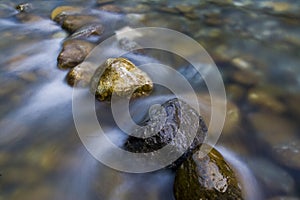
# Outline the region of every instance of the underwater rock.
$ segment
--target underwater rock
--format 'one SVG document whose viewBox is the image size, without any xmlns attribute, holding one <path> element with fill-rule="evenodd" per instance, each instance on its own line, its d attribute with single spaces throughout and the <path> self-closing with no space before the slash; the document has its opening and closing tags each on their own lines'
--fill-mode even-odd
<svg viewBox="0 0 300 200">
<path fill-rule="evenodd" d="M 68 31 L 68 32 L 73 33 L 84 26 L 89 25 L 87 24 L 92 24 L 99 23 L 100 21 L 99 17 L 90 15 L 68 15 L 70 16 L 65 16 L 62 23 L 62 28 L 63 28 Z"/>
<path fill-rule="evenodd" d="M 124 145 L 124 149 L 131 152 L 138 153 L 146 153 L 155 151 L 160 149 L 166 145 L 170 145 L 173 147 L 173 151 L 179 152 L 185 152 L 181 157 L 167 167 L 172 168 L 177 168 L 190 153 L 194 149 L 200 145 L 204 141 L 207 132 L 207 128 L 205 123 L 202 117 L 198 115 L 196 111 L 183 101 L 176 99 L 171 99 L 162 104 L 160 108 L 155 108 L 150 112 L 155 114 L 156 116 L 148 118 L 139 126 L 142 126 L 134 131 L 143 135 L 153 135 L 150 137 L 144 138 L 140 138 L 132 136 L 128 138 Z M 186 147 L 186 144 L 191 139 L 191 145 Z M 179 134 L 178 139 L 174 140 L 177 134 Z M 197 133 L 193 133 L 196 129 Z M 195 138 L 193 138 L 193 134 L 195 134 Z"/>
<path fill-rule="evenodd" d="M 282 165 L 290 167 L 296 169 L 300 170 L 300 140 L 290 138 L 290 141 L 275 145 L 272 150 L 273 155 L 275 159 L 279 161 Z"/>
<path fill-rule="evenodd" d="M 70 39 L 83 39 L 91 41 L 96 40 L 94 41 L 99 41 L 104 30 L 104 27 L 99 23 L 95 24 L 90 24 L 86 26 L 84 26 L 79 29 L 73 33 L 70 37 Z"/>
<path fill-rule="evenodd" d="M 122 12 L 121 8 L 115 5 L 109 4 L 107 5 L 106 5 L 99 7 L 100 10 L 114 13 L 120 13 Z"/>
<path fill-rule="evenodd" d="M 199 149 L 195 150 L 193 154 L 189 156 L 185 162 L 180 166 L 176 173 L 174 185 L 174 195 L 176 200 L 194 200 L 205 199 L 209 200 L 222 199 L 232 200 L 243 199 L 240 185 L 233 170 L 231 168 L 226 162 L 220 153 L 216 149 L 212 148 L 210 152 L 205 156 L 201 159 L 202 152 L 199 151 Z M 209 146 L 203 143 L 202 147 L 207 151 L 209 150 Z"/>
<path fill-rule="evenodd" d="M 80 40 L 68 40 L 63 44 L 63 48 L 58 57 L 58 64 L 59 68 L 63 69 L 75 67 L 77 65 L 82 62 L 91 51 L 94 47 L 95 46 L 91 43 L 86 41 Z"/>
<path fill-rule="evenodd" d="M 286 106 L 270 94 L 268 90 L 264 90 L 255 88 L 253 89 L 251 89 L 248 93 L 248 99 L 249 103 L 255 106 L 258 106 L 263 109 L 270 110 L 277 113 L 282 113 L 286 111 Z"/>
<path fill-rule="evenodd" d="M 77 87 L 86 87 L 88 86 L 93 75 L 96 69 L 96 66 L 92 63 L 88 62 L 84 62 L 80 64 L 71 69 L 67 75 L 67 81 L 69 85 Z"/>
<path fill-rule="evenodd" d="M 255 130 L 258 139 L 264 143 L 268 145 L 268 147 L 272 147 L 279 144 L 294 140 L 296 136 L 297 129 L 294 123 L 289 120 L 281 116 L 277 116 L 271 113 L 262 112 L 260 113 L 253 113 L 248 116 L 248 120 Z"/>
<path fill-rule="evenodd" d="M 102 101 L 106 100 L 110 100 L 113 93 L 121 97 L 126 97 L 132 94 L 132 97 L 137 97 L 147 95 L 152 91 L 153 85 L 152 81 L 145 72 L 142 71 L 126 58 L 110 58 L 97 69 L 91 81 L 91 90 L 98 100 Z"/>
<path fill-rule="evenodd" d="M 241 100 L 242 99 L 244 95 L 246 90 L 244 88 L 237 84 L 229 84 L 228 86 L 227 84 L 226 90 L 228 98 L 236 102 Z"/>
</svg>

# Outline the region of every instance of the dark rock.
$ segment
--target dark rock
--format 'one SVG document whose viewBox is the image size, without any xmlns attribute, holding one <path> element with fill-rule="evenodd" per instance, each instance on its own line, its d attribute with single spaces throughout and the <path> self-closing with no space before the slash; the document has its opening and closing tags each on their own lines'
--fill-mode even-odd
<svg viewBox="0 0 300 200">
<path fill-rule="evenodd" d="M 168 144 L 173 146 L 175 151 L 181 151 L 185 152 L 182 156 L 168 167 L 175 168 L 179 166 L 183 161 L 191 152 L 194 149 L 203 142 L 207 132 L 207 128 L 205 123 L 201 116 L 198 115 L 197 112 L 184 102 L 177 99 L 171 99 L 161 105 L 161 107 L 154 110 L 155 115 L 155 119 L 148 119 L 144 121 L 141 125 L 142 127 L 134 131 L 142 134 L 146 134 L 153 133 L 151 137 L 145 138 L 139 138 L 132 136 L 129 137 L 124 145 L 125 150 L 137 153 L 146 153 L 155 151 L 160 149 Z M 197 130 L 195 138 L 192 138 L 193 134 L 193 130 Z M 177 134 L 180 134 L 179 139 L 175 141 L 174 139 Z M 190 139 L 192 143 L 190 146 L 186 146 L 186 144 Z"/>
<path fill-rule="evenodd" d="M 226 162 L 222 156 L 218 151 L 213 148 L 210 150 L 209 146 L 205 144 L 201 145 L 206 151 L 210 151 L 206 156 L 202 157 L 200 156 L 205 152 L 200 152 L 199 149 L 196 149 L 179 168 L 176 173 L 175 181 L 174 186 L 174 194 L 176 200 L 196 200 L 203 199 L 212 200 L 221 199 L 232 200 L 243 199 L 241 190 L 240 185 L 232 169 Z"/>
<path fill-rule="evenodd" d="M 58 66 L 63 69 L 75 67 L 77 65 L 82 62 L 94 47 L 95 46 L 91 43 L 86 41 L 80 40 L 68 40 L 63 44 L 63 48 L 58 57 Z"/>
</svg>

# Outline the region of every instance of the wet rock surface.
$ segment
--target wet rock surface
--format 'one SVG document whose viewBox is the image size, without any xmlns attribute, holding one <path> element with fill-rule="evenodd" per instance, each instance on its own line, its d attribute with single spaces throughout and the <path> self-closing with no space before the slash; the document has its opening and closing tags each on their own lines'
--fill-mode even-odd
<svg viewBox="0 0 300 200">
<path fill-rule="evenodd" d="M 68 84 L 73 87 L 73 86 L 78 87 L 88 87 L 92 78 L 97 67 L 95 64 L 88 62 L 84 62 L 80 64 L 71 69 L 67 75 L 66 79 L 67 79 Z"/>
<path fill-rule="evenodd" d="M 153 85 L 152 81 L 148 75 L 135 66 L 132 62 L 125 58 L 110 58 L 97 69 L 91 81 L 91 90 L 95 95 L 98 100 L 102 101 L 106 100 L 110 100 L 113 93 L 118 96 L 123 97 L 136 97 L 148 95 L 152 91 Z"/>
<path fill-rule="evenodd" d="M 58 67 L 62 69 L 65 69 L 74 67 L 82 62 L 91 51 L 94 47 L 95 46 L 91 43 L 86 41 L 80 40 L 68 40 L 63 44 L 63 48 L 58 57 Z"/>
<path fill-rule="evenodd" d="M 202 153 L 198 149 L 194 150 L 193 154 L 189 156 L 187 160 L 180 166 L 176 173 L 175 181 L 174 186 L 174 194 L 176 200 L 184 200 L 188 199 L 192 200 L 207 199 L 233 199 L 243 199 L 241 189 L 238 181 L 232 169 L 226 162 L 220 153 L 216 149 L 212 148 L 210 152 L 206 156 L 202 157 Z M 203 148 L 210 149 L 209 145 L 203 144 Z"/>
<path fill-rule="evenodd" d="M 196 111 L 184 102 L 177 99 L 171 99 L 162 104 L 161 107 L 155 108 L 151 111 L 154 115 L 153 118 L 147 119 L 141 124 L 141 127 L 134 131 L 140 134 L 142 137 L 148 135 L 154 135 L 145 139 L 132 136 L 129 137 L 124 145 L 125 150 L 136 153 L 146 153 L 155 151 L 160 149 L 166 145 L 172 145 L 172 151 L 185 153 L 168 167 L 176 169 L 191 152 L 203 142 L 206 136 L 207 128 L 205 123 L 201 116 L 198 115 Z"/>
</svg>

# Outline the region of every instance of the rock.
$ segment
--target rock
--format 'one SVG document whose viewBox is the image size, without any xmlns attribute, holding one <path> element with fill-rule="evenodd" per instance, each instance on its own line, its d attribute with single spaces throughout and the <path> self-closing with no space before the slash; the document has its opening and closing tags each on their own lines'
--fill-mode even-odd
<svg viewBox="0 0 300 200">
<path fill-rule="evenodd" d="M 32 8 L 32 4 L 28 3 L 23 3 L 18 5 L 17 4 L 16 9 L 20 12 L 27 12 L 31 10 Z"/>
<path fill-rule="evenodd" d="M 194 9 L 195 8 L 191 5 L 187 5 L 181 4 L 182 5 L 177 5 L 175 6 L 178 11 L 184 13 L 191 13 Z"/>
<path fill-rule="evenodd" d="M 109 4 L 107 5 L 106 5 L 99 7 L 100 10 L 109 12 L 118 13 L 122 13 L 122 12 L 121 8 L 115 5 Z"/>
<path fill-rule="evenodd" d="M 230 199 L 234 200 L 239 199 L 243 199 L 240 184 L 237 179 L 235 174 L 231 168 L 226 162 L 220 153 L 216 150 L 213 147 L 210 152 L 205 156 L 201 158 L 202 153 L 197 148 L 193 154 L 188 157 L 186 161 L 180 166 L 176 173 L 174 185 L 174 194 L 176 200 L 194 200 L 205 199 L 209 200 L 222 199 Z M 206 151 L 209 151 L 209 146 L 203 143 L 202 147 L 205 147 Z"/>
<path fill-rule="evenodd" d="M 248 116 L 248 118 L 251 124 L 256 131 L 256 132 L 258 139 L 269 145 L 269 147 L 272 147 L 278 144 L 279 144 L 293 140 L 296 136 L 296 131 L 297 129 L 295 125 L 289 120 L 279 116 L 277 116 L 271 113 L 267 113 L 261 112 L 263 113 L 253 113 Z"/>
<path fill-rule="evenodd" d="M 137 97 L 147 95 L 152 91 L 153 85 L 152 81 L 145 72 L 142 71 L 126 58 L 110 58 L 96 70 L 91 82 L 91 90 L 98 100 L 102 101 L 106 100 L 110 100 L 112 93 L 116 94 L 118 96 L 123 97 L 127 97 L 132 94 L 132 97 Z"/>
<path fill-rule="evenodd" d="M 290 141 L 281 143 L 274 146 L 272 150 L 273 155 L 276 160 L 277 160 L 283 165 L 296 169 L 300 170 L 300 140 L 298 139 L 294 139 L 290 138 Z"/>
<path fill-rule="evenodd" d="M 242 87 L 236 84 L 231 84 L 226 87 L 226 89 L 227 97 L 232 100 L 236 102 L 241 100 L 243 97 L 245 93 L 245 89 Z"/>
<path fill-rule="evenodd" d="M 161 6 L 163 7 L 158 7 L 156 8 L 158 11 L 172 14 L 179 14 L 180 12 L 174 7 L 169 7 Z"/>
<path fill-rule="evenodd" d="M 139 138 L 132 136 L 128 138 L 124 145 L 124 149 L 131 152 L 138 153 L 147 153 L 155 151 L 160 149 L 168 144 L 175 148 L 173 151 L 180 152 L 186 152 L 181 157 L 167 167 L 172 168 L 177 168 L 190 153 L 203 142 L 207 132 L 207 128 L 205 123 L 201 116 L 199 116 L 197 112 L 184 102 L 180 100 L 176 99 L 171 99 L 162 104 L 161 107 L 156 108 L 150 111 L 156 116 L 152 117 L 146 119 L 142 124 L 140 124 L 141 127 L 134 131 L 143 135 L 152 135 L 151 137 L 143 138 Z M 192 143 L 190 146 L 186 146 L 186 144 L 190 139 Z M 178 140 L 173 140 L 178 133 L 179 135 Z M 197 129 L 197 134 L 192 132 Z M 195 134 L 195 138 L 192 138 L 193 134 Z"/>
<path fill-rule="evenodd" d="M 234 135 L 240 126 L 241 116 L 240 111 L 236 104 L 231 101 L 227 101 L 226 112 L 225 120 L 222 132 L 222 135 L 226 137 Z M 210 116 L 211 109 L 210 111 L 211 105 L 211 100 L 209 95 L 200 95 L 198 101 L 202 104 L 206 106 L 201 112 L 203 112 L 203 119 L 204 117 L 206 123 L 209 123 L 211 115 Z M 219 101 L 221 101 L 221 99 L 217 99 L 217 103 Z M 205 112 L 202 111 L 207 111 Z"/>
<path fill-rule="evenodd" d="M 263 90 L 255 88 L 253 89 L 251 89 L 248 93 L 248 100 L 250 104 L 254 105 L 266 110 L 270 110 L 277 113 L 282 113 L 286 111 L 286 109 L 285 105 L 278 100 L 270 94 L 269 94 L 268 90 Z"/>
<path fill-rule="evenodd" d="M 73 33 L 84 26 L 89 25 L 87 24 L 92 24 L 99 23 L 100 21 L 100 20 L 97 16 L 87 15 L 69 15 L 64 18 L 62 24 L 62 28 L 63 28 L 68 31 L 68 32 Z"/>
<path fill-rule="evenodd" d="M 62 18 L 63 14 L 64 16 L 69 15 L 79 14 L 82 10 L 82 8 L 74 6 L 58 6 L 60 7 L 56 7 L 51 13 L 51 19 L 58 22 L 61 21 L 58 18 L 58 17 L 60 14 Z"/>
<path fill-rule="evenodd" d="M 247 86 L 251 86 L 255 85 L 260 82 L 260 75 L 257 74 L 251 71 L 241 70 L 237 70 L 239 71 L 235 71 L 232 76 L 232 79 L 239 84 Z"/>
<path fill-rule="evenodd" d="M 125 13 L 139 13 L 143 14 L 147 12 L 151 11 L 151 7 L 149 5 L 141 4 L 137 4 L 137 5 L 133 7 L 134 6 L 123 6 L 122 9 Z"/>
<path fill-rule="evenodd" d="M 232 102 L 228 101 L 227 103 L 226 116 L 224 126 L 222 132 L 222 134 L 225 134 L 225 136 L 233 135 L 239 127 L 240 126 L 241 116 L 239 108 Z"/>
<path fill-rule="evenodd" d="M 99 41 L 104 30 L 104 28 L 101 24 L 97 23 L 99 24 L 90 24 L 79 29 L 70 36 L 70 39 L 84 39 L 92 41 L 95 40 L 95 41 Z"/>
<path fill-rule="evenodd" d="M 82 62 L 91 51 L 94 47 L 95 46 L 91 43 L 86 41 L 80 40 L 68 40 L 63 44 L 63 48 L 58 57 L 58 64 L 59 68 L 63 69 L 75 67 L 77 65 Z"/>
<path fill-rule="evenodd" d="M 67 81 L 69 85 L 77 87 L 87 87 L 90 83 L 90 81 L 96 69 L 96 66 L 92 63 L 88 62 L 84 62 L 71 69 L 67 75 Z"/>
</svg>

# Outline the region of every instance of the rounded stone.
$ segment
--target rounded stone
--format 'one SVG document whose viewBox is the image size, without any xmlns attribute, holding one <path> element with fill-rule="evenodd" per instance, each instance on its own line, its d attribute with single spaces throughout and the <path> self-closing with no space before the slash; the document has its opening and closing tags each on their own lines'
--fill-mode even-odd
<svg viewBox="0 0 300 200">
<path fill-rule="evenodd" d="M 91 43 L 86 41 L 80 40 L 68 40 L 63 44 L 63 48 L 58 57 L 58 64 L 59 68 L 63 69 L 75 67 L 77 65 L 82 62 L 91 51 L 94 47 L 95 46 Z"/>
<path fill-rule="evenodd" d="M 63 28 L 68 31 L 68 32 L 73 33 L 84 26 L 91 24 L 100 23 L 100 21 L 99 17 L 91 15 L 67 15 L 69 16 L 65 16 L 62 23 L 62 28 Z"/>
<path fill-rule="evenodd" d="M 248 100 L 250 104 L 254 105 L 266 110 L 270 110 L 277 113 L 282 113 L 286 111 L 286 109 L 285 105 L 270 94 L 267 90 L 263 90 L 258 88 L 253 88 L 255 89 L 251 89 L 248 93 Z"/>
<path fill-rule="evenodd" d="M 246 90 L 242 87 L 236 84 L 231 84 L 226 87 L 227 97 L 232 100 L 236 102 L 241 100 L 244 97 L 245 93 Z"/>
<path fill-rule="evenodd" d="M 269 145 L 269 147 L 272 147 L 278 144 L 282 143 L 287 142 L 296 138 L 296 131 L 297 129 L 295 125 L 291 121 L 280 116 L 275 115 L 271 113 L 262 112 L 260 113 L 255 113 L 249 114 L 248 119 L 250 123 L 253 127 L 254 128 L 256 133 L 259 140 Z"/>
<path fill-rule="evenodd" d="M 239 199 L 243 199 L 241 188 L 239 181 L 238 181 L 234 172 L 231 168 L 226 162 L 221 154 L 217 150 L 213 148 L 209 151 L 210 147 L 204 144 L 202 146 L 208 153 L 206 156 L 202 157 L 204 152 L 200 152 L 199 149 L 194 151 L 194 153 L 190 156 L 183 163 L 176 172 L 176 175 L 174 185 L 174 194 L 176 200 L 194 200 L 205 199 L 209 200 L 222 199 L 234 200 Z"/>
<path fill-rule="evenodd" d="M 113 93 L 118 96 L 123 97 L 131 97 L 129 96 L 136 97 L 147 95 L 152 91 L 153 85 L 152 81 L 148 75 L 135 66 L 132 62 L 125 58 L 109 58 L 106 62 L 101 65 L 96 71 L 92 79 L 91 84 L 91 90 L 95 95 L 98 100 L 102 101 L 106 100 L 110 100 Z"/>
<path fill-rule="evenodd" d="M 58 6 L 60 7 L 56 7 L 51 13 L 51 19 L 56 21 L 55 18 L 60 15 L 64 13 L 68 13 L 69 15 L 77 13 L 80 13 L 82 10 L 82 8 L 74 6 Z"/>
<path fill-rule="evenodd" d="M 67 75 L 66 80 L 67 78 L 67 81 L 70 86 L 79 87 L 87 87 L 90 83 L 90 81 L 96 69 L 96 66 L 92 63 L 88 62 L 84 62 L 80 64 L 71 69 Z"/>
<path fill-rule="evenodd" d="M 300 169 L 300 140 L 294 139 L 291 138 L 290 141 L 275 145 L 272 150 L 274 158 L 274 159 L 278 160 L 281 164 L 289 167 L 294 168 L 298 170 Z"/>
</svg>

